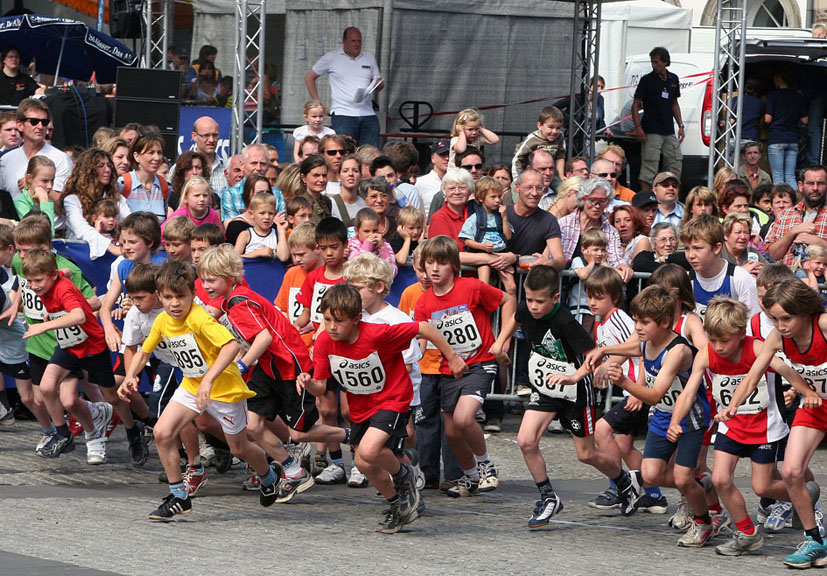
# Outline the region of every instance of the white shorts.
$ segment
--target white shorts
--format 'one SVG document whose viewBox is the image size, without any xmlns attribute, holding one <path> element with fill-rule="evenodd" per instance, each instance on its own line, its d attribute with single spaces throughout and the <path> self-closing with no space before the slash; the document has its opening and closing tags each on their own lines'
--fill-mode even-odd
<svg viewBox="0 0 827 576">
<path fill-rule="evenodd" d="M 246 399 L 239 402 L 231 403 L 223 402 L 215 400 L 211 400 L 207 408 L 206 412 L 215 418 L 220 424 L 224 433 L 230 435 L 235 435 L 244 431 L 247 425 L 247 406 Z M 198 414 L 203 412 L 196 407 L 196 396 L 179 386 L 172 396 L 171 400 L 180 404 Z"/>
</svg>

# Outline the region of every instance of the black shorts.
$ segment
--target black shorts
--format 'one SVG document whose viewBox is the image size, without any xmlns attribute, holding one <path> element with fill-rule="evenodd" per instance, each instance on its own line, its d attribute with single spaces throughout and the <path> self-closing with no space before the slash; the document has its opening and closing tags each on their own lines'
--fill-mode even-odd
<svg viewBox="0 0 827 576">
<path fill-rule="evenodd" d="M 601 417 L 609 424 L 616 434 L 624 435 L 639 436 L 644 434 L 647 430 L 648 422 L 649 406 L 645 404 L 637 411 L 630 411 L 625 409 L 628 397 L 624 397 L 622 401 L 615 405 Z"/>
<path fill-rule="evenodd" d="M 178 368 L 162 362 L 153 357 L 150 361 L 151 367 L 147 368 L 148 377 L 151 384 L 151 390 L 148 396 L 147 401 L 149 409 L 150 418 L 155 421 L 158 419 L 180 384 L 182 376 Z"/>
<path fill-rule="evenodd" d="M 664 436 L 649 431 L 647 436 L 643 455 L 643 459 L 652 458 L 660 459 L 668 462 L 676 451 L 675 464 L 695 469 L 702 447 L 705 429 L 683 432 L 677 443 L 672 443 Z"/>
<path fill-rule="evenodd" d="M 742 458 L 750 458 L 754 464 L 772 464 L 777 463 L 781 445 L 781 441 L 761 444 L 744 444 L 736 441 L 728 437 L 725 434 L 717 433 L 715 443 L 715 450 L 727 453 Z"/>
<path fill-rule="evenodd" d="M 49 363 L 58 365 L 70 371 L 86 371 L 89 381 L 98 385 L 104 388 L 114 388 L 115 386 L 111 357 L 108 348 L 97 354 L 90 355 L 83 358 L 78 358 L 67 351 L 58 347 L 55 351 Z"/>
<path fill-rule="evenodd" d="M 389 448 L 396 454 L 401 454 L 403 450 L 404 439 L 407 437 L 407 424 L 410 417 L 410 412 L 406 412 L 402 413 L 389 410 L 380 410 L 367 419 L 357 423 L 352 422 L 350 442 L 353 447 L 357 447 L 368 428 L 375 428 L 390 434 L 390 437 L 385 445 Z"/>
<path fill-rule="evenodd" d="M 442 375 L 440 397 L 440 406 L 442 411 L 448 413 L 453 412 L 461 396 L 472 396 L 482 404 L 492 385 L 497 376 L 497 363 L 479 363 L 471 365 L 461 378 L 457 379 L 452 376 Z"/>
<path fill-rule="evenodd" d="M 125 377 L 125 361 L 123 353 L 118 353 L 116 358 L 114 362 L 113 371 L 114 375 L 117 376 Z"/>
<path fill-rule="evenodd" d="M 31 370 L 28 362 L 25 362 L 13 364 L 7 364 L 0 361 L 0 373 L 1 373 L 14 379 L 25 380 L 31 379 Z"/>
<path fill-rule="evenodd" d="M 529 402 L 526 406 L 526 410 L 532 410 L 547 413 L 556 413 L 556 418 L 564 429 L 568 430 L 576 437 L 588 437 L 594 434 L 596 419 L 596 409 L 594 405 L 583 405 L 559 398 L 550 398 L 535 391 L 531 395 Z"/>
<path fill-rule="evenodd" d="M 39 386 L 46 368 L 50 361 L 30 353 L 29 360 L 30 374 L 33 384 Z M 72 370 L 69 375 L 78 378 L 78 380 L 82 380 L 84 376 L 82 370 Z"/>
<path fill-rule="evenodd" d="M 317 421 L 319 417 L 315 397 L 305 390 L 299 395 L 296 390 L 296 384 L 293 380 L 285 381 L 280 378 L 277 371 L 273 370 L 275 378 L 270 377 L 261 367 L 256 365 L 247 383 L 249 388 L 256 393 L 254 397 L 247 399 L 248 410 L 261 416 L 271 422 L 279 415 L 289 428 L 302 432 L 307 432 Z"/>
</svg>

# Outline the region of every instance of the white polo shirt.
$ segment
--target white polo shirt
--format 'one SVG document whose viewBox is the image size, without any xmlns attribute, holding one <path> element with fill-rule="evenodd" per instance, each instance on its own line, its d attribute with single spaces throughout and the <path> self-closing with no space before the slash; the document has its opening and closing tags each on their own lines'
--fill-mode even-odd
<svg viewBox="0 0 827 576">
<path fill-rule="evenodd" d="M 0 159 L 0 188 L 8 191 L 13 199 L 20 195 L 21 191 L 18 186 L 18 181 L 25 176 L 29 160 L 26 156 L 22 144 L 21 146 L 3 155 Z M 65 183 L 72 171 L 73 164 L 71 159 L 63 152 L 45 142 L 43 148 L 35 154 L 50 158 L 56 164 L 56 171 L 54 183 L 54 189 L 61 192 L 64 188 Z"/>
<path fill-rule="evenodd" d="M 374 79 L 381 76 L 373 53 L 363 51 L 353 59 L 347 55 L 342 48 L 327 53 L 318 60 L 312 68 L 313 72 L 320 76 L 328 74 L 331 91 L 331 113 L 343 116 L 371 116 L 375 115 L 371 101 L 371 97 L 367 94 L 358 102 L 354 100 L 357 90 L 365 90 Z"/>
</svg>

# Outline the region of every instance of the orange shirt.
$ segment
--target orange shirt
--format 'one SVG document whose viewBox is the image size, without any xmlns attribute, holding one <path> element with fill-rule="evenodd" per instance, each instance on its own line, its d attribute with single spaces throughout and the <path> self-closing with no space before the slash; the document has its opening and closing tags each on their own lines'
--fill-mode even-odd
<svg viewBox="0 0 827 576">
<path fill-rule="evenodd" d="M 635 195 L 634 191 L 628 188 L 623 186 L 618 183 L 615 189 L 615 196 L 621 200 L 626 202 L 631 203 Z"/>
<path fill-rule="evenodd" d="M 274 303 L 279 310 L 284 313 L 290 322 L 294 324 L 305 308 L 296 300 L 296 296 L 300 290 L 308 274 L 301 266 L 293 266 L 285 273 L 282 284 Z M 302 339 L 309 350 L 313 348 L 313 331 L 301 335 Z"/>
<path fill-rule="evenodd" d="M 401 295 L 398 307 L 401 311 L 413 318 L 416 304 L 419 299 L 425 292 L 418 281 L 405 289 Z M 427 374 L 436 375 L 441 374 L 439 370 L 442 357 L 441 353 L 437 349 L 426 348 L 423 358 L 419 362 L 420 370 L 422 374 Z"/>
</svg>

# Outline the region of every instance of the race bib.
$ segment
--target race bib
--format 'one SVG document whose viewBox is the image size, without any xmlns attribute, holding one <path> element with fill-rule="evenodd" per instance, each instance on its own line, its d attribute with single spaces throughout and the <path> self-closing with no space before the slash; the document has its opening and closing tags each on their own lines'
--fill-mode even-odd
<svg viewBox="0 0 827 576">
<path fill-rule="evenodd" d="M 328 289 L 333 285 L 316 282 L 313 288 L 313 294 L 311 302 L 311 309 L 310 318 L 312 322 L 319 324 L 323 323 L 323 317 L 320 308 L 322 298 Z"/>
<path fill-rule="evenodd" d="M 24 312 L 25 316 L 31 319 L 43 321 L 46 317 L 46 313 L 45 308 L 40 298 L 28 287 L 27 279 L 20 277 L 21 297 L 23 302 Z"/>
<path fill-rule="evenodd" d="M 827 399 L 827 363 L 822 364 L 817 366 L 803 365 L 793 362 L 789 363 L 801 376 L 810 388 L 816 392 L 822 398 Z"/>
<path fill-rule="evenodd" d="M 669 388 L 659 402 L 653 407 L 663 412 L 670 413 L 673 412 L 677 399 L 683 390 L 683 385 L 677 375 L 673 380 Z M 646 383 L 648 388 L 653 388 L 656 378 L 647 372 L 646 375 Z"/>
<path fill-rule="evenodd" d="M 332 374 L 343 388 L 348 392 L 360 395 L 373 394 L 381 391 L 385 383 L 385 372 L 378 353 L 374 351 L 367 357 L 359 360 L 355 360 L 335 355 L 330 355 L 329 360 Z"/>
<path fill-rule="evenodd" d="M 712 385 L 713 397 L 718 404 L 725 407 L 729 405 L 736 388 L 747 374 L 733 375 L 726 375 L 714 374 L 712 378 Z M 769 392 L 766 377 L 763 375 L 756 388 L 749 397 L 739 408 L 738 414 L 757 414 L 766 409 L 769 405 Z"/>
<path fill-rule="evenodd" d="M 225 312 L 219 319 L 219 323 L 223 325 L 233 336 L 238 342 L 246 353 L 250 348 L 250 343 L 240 336 L 234 327 L 229 320 L 228 316 Z"/>
<path fill-rule="evenodd" d="M 703 319 L 704 321 L 707 308 L 707 305 L 696 302 L 695 311 L 701 318 L 702 321 Z"/>
<path fill-rule="evenodd" d="M 464 358 L 470 357 L 482 344 L 481 336 L 470 311 L 465 310 L 457 314 L 449 316 L 444 316 L 436 323 L 436 328 L 447 341 L 457 354 L 463 355 Z"/>
<path fill-rule="evenodd" d="M 61 349 L 69 348 L 80 344 L 88 339 L 88 334 L 84 331 L 80 325 L 65 328 L 55 329 L 55 334 L 58 345 Z M 55 312 L 48 314 L 48 320 L 52 320 L 60 318 L 66 315 L 66 311 Z M 42 304 L 38 297 L 38 303 Z"/>
<path fill-rule="evenodd" d="M 562 375 L 571 376 L 577 371 L 573 363 L 551 359 L 532 351 L 529 358 L 528 366 L 530 384 L 540 393 L 549 397 L 562 399 L 573 402 L 577 402 L 578 390 L 578 384 L 569 385 L 549 384 L 547 380 L 550 375 Z"/>
<path fill-rule="evenodd" d="M 181 370 L 184 376 L 194 378 L 202 377 L 208 372 L 209 367 L 204 359 L 192 333 L 164 339 L 170 352 L 174 358 L 176 364 Z"/>
<path fill-rule="evenodd" d="M 300 291 L 300 287 L 289 287 L 288 302 L 288 317 L 291 323 L 295 323 L 303 311 L 304 309 L 303 305 L 297 301 L 296 297 Z"/>
<path fill-rule="evenodd" d="M 175 365 L 177 362 L 174 356 L 170 352 L 168 344 L 165 340 L 161 340 L 156 347 L 152 354 L 162 362 L 171 365 Z"/>
</svg>

